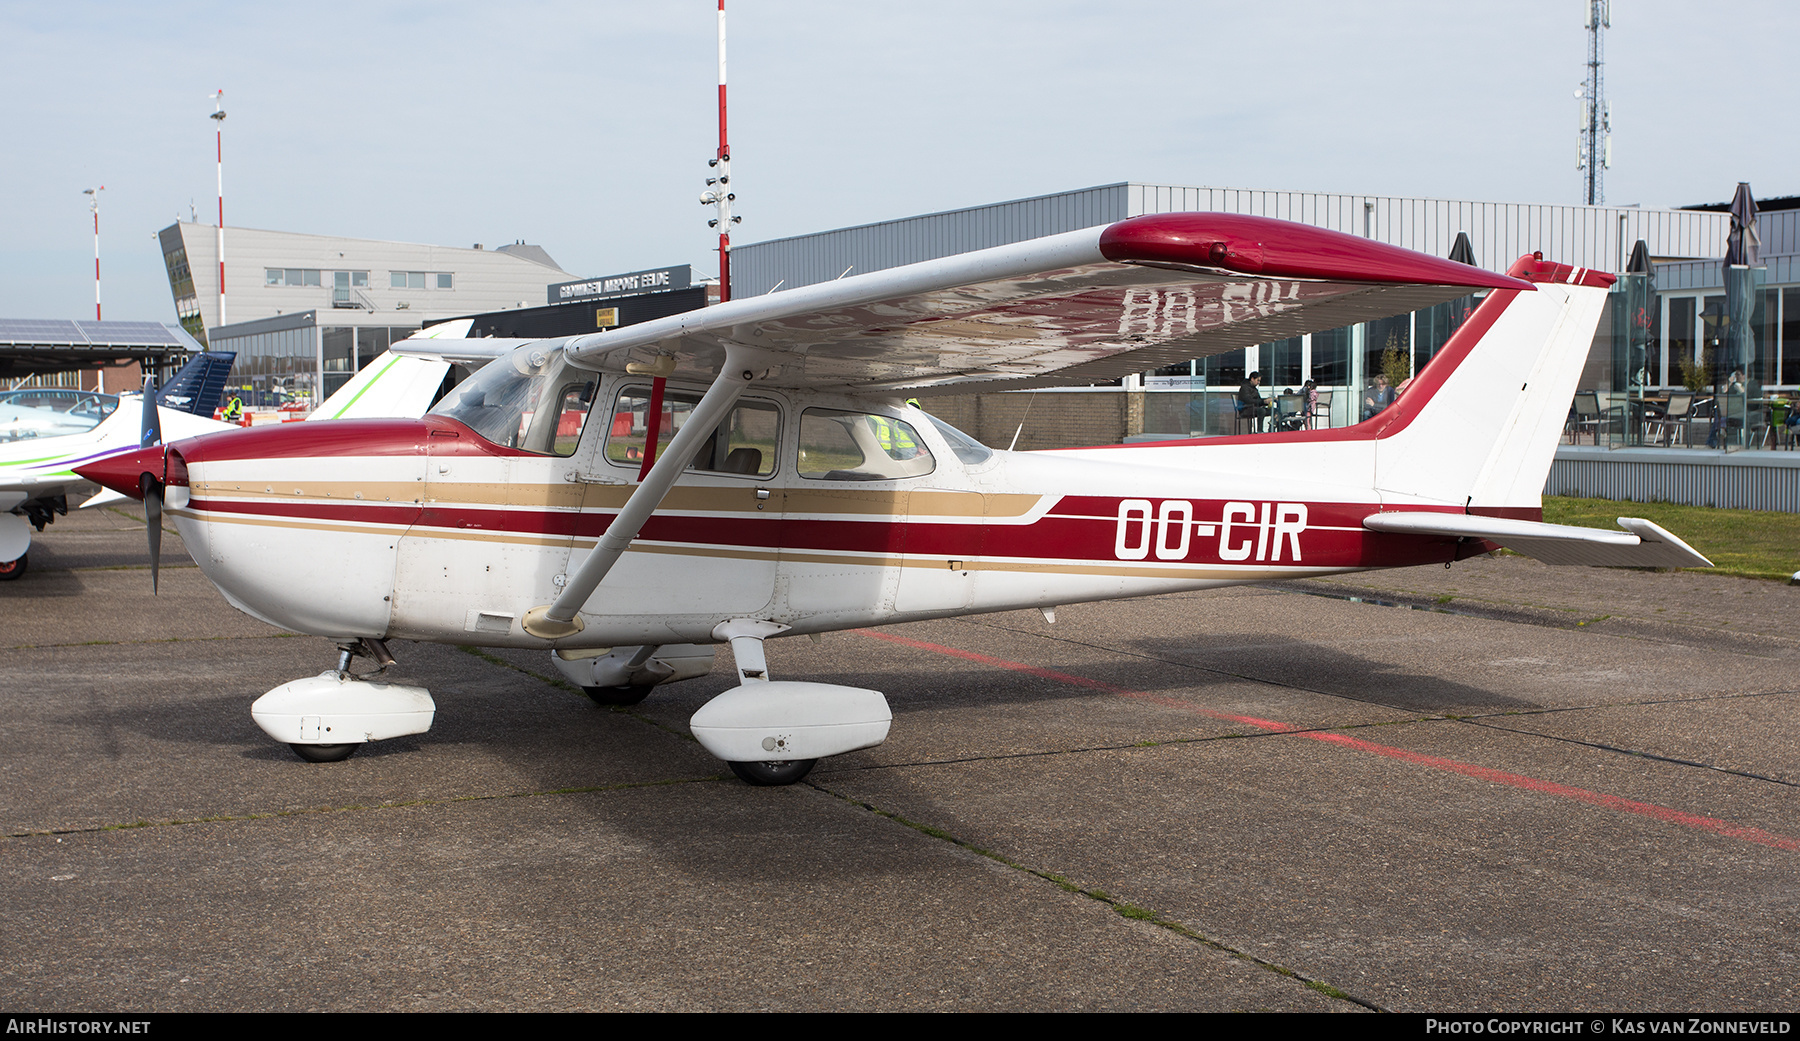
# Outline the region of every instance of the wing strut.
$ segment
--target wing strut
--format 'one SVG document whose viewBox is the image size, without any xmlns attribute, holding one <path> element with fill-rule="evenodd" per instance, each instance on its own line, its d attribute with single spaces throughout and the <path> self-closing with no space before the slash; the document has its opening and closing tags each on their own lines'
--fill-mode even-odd
<svg viewBox="0 0 1800 1041">
<path fill-rule="evenodd" d="M 711 435 L 756 374 L 747 362 L 753 351 L 733 344 L 727 346 L 725 359 L 718 376 L 596 544 L 552 604 L 531 608 L 521 621 L 525 632 L 543 639 L 557 639 L 579 633 L 584 627 L 578 613 L 672 488 L 698 448 L 700 442 Z"/>
</svg>

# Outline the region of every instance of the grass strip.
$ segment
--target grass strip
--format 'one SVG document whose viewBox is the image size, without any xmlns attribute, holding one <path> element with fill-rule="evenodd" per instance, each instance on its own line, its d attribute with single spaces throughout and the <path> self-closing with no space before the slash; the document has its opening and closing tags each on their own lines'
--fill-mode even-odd
<svg viewBox="0 0 1800 1041">
<path fill-rule="evenodd" d="M 1716 565 L 1709 573 L 1787 582 L 1800 568 L 1800 514 L 1693 506 L 1657 502 L 1642 503 L 1554 496 L 1543 496 L 1544 521 L 1552 523 L 1613 529 L 1619 516 L 1641 517 L 1660 525 L 1686 541 Z M 1689 569 L 1704 574 L 1708 569 Z"/>
</svg>

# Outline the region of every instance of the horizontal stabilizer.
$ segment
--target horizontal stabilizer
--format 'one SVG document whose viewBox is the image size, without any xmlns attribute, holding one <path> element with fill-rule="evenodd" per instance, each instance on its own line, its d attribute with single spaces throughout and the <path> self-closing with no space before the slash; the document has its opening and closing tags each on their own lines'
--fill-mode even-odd
<svg viewBox="0 0 1800 1041">
<path fill-rule="evenodd" d="M 425 327 L 407 338 L 391 343 L 390 351 L 396 355 L 476 365 L 498 358 L 527 343 L 546 342 L 541 338 L 504 338 L 496 337 L 466 338 L 472 326 L 472 318 L 452 320 Z M 549 341 L 547 347 L 561 341 Z"/>
<path fill-rule="evenodd" d="M 1392 533 L 1473 538 L 1487 540 L 1552 565 L 1572 565 L 1664 568 L 1713 566 L 1711 562 L 1678 537 L 1646 519 L 1618 517 L 1621 532 L 1513 519 L 1435 512 L 1392 512 L 1369 515 L 1362 523 L 1368 530 Z"/>
</svg>

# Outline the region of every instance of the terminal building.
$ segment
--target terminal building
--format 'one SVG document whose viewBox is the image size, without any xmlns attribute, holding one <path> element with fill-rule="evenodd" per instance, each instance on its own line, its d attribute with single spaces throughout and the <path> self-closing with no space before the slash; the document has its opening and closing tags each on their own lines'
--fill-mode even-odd
<svg viewBox="0 0 1800 1041">
<path fill-rule="evenodd" d="M 190 335 L 210 348 L 237 352 L 239 385 L 251 388 L 244 402 L 255 407 L 314 406 L 395 341 L 430 323 L 454 316 L 532 306 L 544 298 L 545 285 L 574 279 L 539 246 L 518 242 L 493 248 L 463 248 L 227 227 L 224 231 L 226 265 L 221 292 L 216 226 L 180 222 L 159 232 L 177 318 Z"/>
</svg>

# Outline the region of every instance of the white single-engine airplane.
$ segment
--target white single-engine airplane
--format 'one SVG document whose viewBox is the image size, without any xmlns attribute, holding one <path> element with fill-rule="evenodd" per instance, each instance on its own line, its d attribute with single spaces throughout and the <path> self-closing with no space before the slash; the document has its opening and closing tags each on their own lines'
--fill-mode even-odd
<svg viewBox="0 0 1800 1041">
<path fill-rule="evenodd" d="M 345 757 L 362 742 L 426 731 L 436 710 L 427 691 L 352 675 L 356 655 L 391 663 L 385 642 L 394 638 L 552 650 L 558 667 L 603 703 L 633 703 L 657 684 L 706 672 L 714 644 L 730 642 L 740 682 L 693 715 L 694 736 L 750 784 L 792 784 L 820 758 L 882 743 L 892 717 L 880 692 L 771 678 L 763 642 L 771 637 L 1067 603 L 1451 561 L 1507 546 L 1556 564 L 1708 566 L 1687 544 L 1645 520 L 1622 518 L 1620 532 L 1542 524 L 1541 491 L 1611 276 L 1523 256 L 1506 276 L 1321 229 L 1243 215 L 1160 214 L 720 305 L 603 333 L 527 344 L 464 341 L 456 349 L 502 353 L 421 419 L 300 425 L 200 437 L 97 462 L 80 472 L 121 491 L 163 502 L 200 566 L 233 605 L 276 626 L 340 641 L 337 669 L 270 690 L 252 709 L 263 730 L 315 762 Z M 1367 422 L 1339 429 L 1049 452 L 995 452 L 902 401 L 905 397 L 1103 381 L 1180 360 L 1429 306 L 1475 292 L 1486 298 L 1393 406 Z"/>
</svg>

